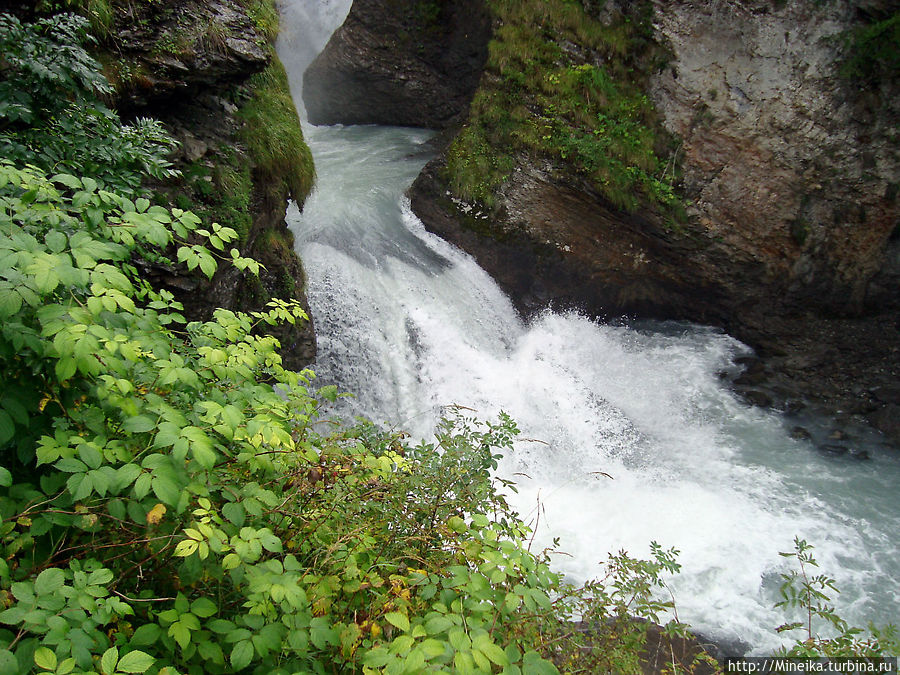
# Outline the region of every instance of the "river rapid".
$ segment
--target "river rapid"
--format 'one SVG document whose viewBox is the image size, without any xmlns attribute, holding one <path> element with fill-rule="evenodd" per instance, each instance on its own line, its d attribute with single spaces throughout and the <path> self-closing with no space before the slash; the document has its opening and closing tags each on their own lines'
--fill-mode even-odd
<svg viewBox="0 0 900 675">
<path fill-rule="evenodd" d="M 536 546 L 561 541 L 554 565 L 576 582 L 597 576 L 608 553 L 624 549 L 639 557 L 648 557 L 650 541 L 678 549 L 683 571 L 670 581 L 680 618 L 711 638 L 746 644 L 754 653 L 770 652 L 785 639 L 773 632 L 787 617 L 775 608 L 781 576 L 791 565 L 779 552 L 792 550 L 795 535 L 813 542 L 821 570 L 836 578 L 841 593 L 835 600 L 840 614 L 855 624 L 898 622 L 900 563 L 897 535 L 900 530 L 900 457 L 872 445 L 869 461 L 821 455 L 809 442 L 790 438 L 787 421 L 776 413 L 751 407 L 735 396 L 722 375 L 740 371 L 734 360 L 750 353 L 747 347 L 719 331 L 686 323 L 602 324 L 575 313 L 546 312 L 526 321 L 517 315 L 509 299 L 469 256 L 423 229 L 403 194 L 431 154 L 428 131 L 385 127 L 316 127 L 303 124 L 316 163 L 318 182 L 302 213 L 292 206 L 287 217 L 308 276 L 308 293 L 319 345 L 315 368 L 320 382 L 354 394 L 336 412 L 350 419 L 356 414 L 427 439 L 447 405 L 461 405 L 488 419 L 505 410 L 519 423 L 524 438 L 503 461 L 498 474 L 516 481 L 519 491 L 511 499 L 525 520 L 537 525 Z M 349 10 L 348 0 L 284 1 L 279 48 L 299 109 L 302 72 Z"/>
</svg>

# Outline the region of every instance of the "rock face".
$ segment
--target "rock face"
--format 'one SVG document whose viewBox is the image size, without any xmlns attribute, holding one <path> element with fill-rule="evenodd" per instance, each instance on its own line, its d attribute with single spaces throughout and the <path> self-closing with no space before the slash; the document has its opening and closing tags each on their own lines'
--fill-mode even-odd
<svg viewBox="0 0 900 675">
<path fill-rule="evenodd" d="M 383 124 L 437 128 L 447 127 L 466 109 L 478 82 L 487 53 L 487 42 L 490 31 L 490 16 L 482 0 L 355 0 L 345 22 L 305 73 L 303 96 L 309 119 L 314 124 Z"/>
<path fill-rule="evenodd" d="M 841 33 L 856 24 L 859 3 L 839 2 L 819 7 L 811 2 L 791 2 L 776 11 L 769 2 L 697 3 L 668 0 L 655 3 L 658 39 L 667 42 L 674 55 L 670 66 L 653 79 L 650 93 L 668 129 L 683 140 L 684 191 L 693 202 L 694 221 L 704 237 L 722 242 L 738 258 L 758 261 L 758 286 L 772 289 L 781 300 L 779 314 L 813 310 L 830 315 L 859 315 L 868 305 L 897 300 L 896 294 L 869 287 L 872 280 L 885 266 L 888 241 L 897 226 L 900 212 L 895 196 L 900 169 L 895 132 L 900 108 L 897 81 L 870 82 L 864 90 L 836 75 Z"/>
<path fill-rule="evenodd" d="M 269 58 L 266 42 L 242 4 L 215 0 L 168 0 L 164 2 L 140 3 L 131 7 L 129 14 L 118 16 L 114 34 L 117 54 L 110 72 L 120 94 L 122 103 L 131 109 L 170 104 L 174 97 L 196 95 L 212 89 L 220 89 L 239 83 L 265 67 Z"/>
<path fill-rule="evenodd" d="M 900 436 L 885 409 L 898 403 L 885 393 L 900 375 L 898 265 L 898 162 L 896 120 L 900 118 L 900 90 L 896 76 L 861 82 L 838 76 L 844 33 L 857 25 L 865 9 L 858 3 L 740 1 L 726 4 L 655 0 L 655 39 L 668 47 L 672 58 L 650 78 L 649 92 L 666 129 L 680 139 L 678 155 L 690 220 L 674 228 L 648 208 L 626 215 L 609 204 L 563 166 L 523 156 L 497 195 L 497 206 L 489 210 L 454 199 L 444 177 L 445 158 L 440 157 L 425 169 L 411 189 L 412 207 L 428 228 L 468 250 L 510 293 L 525 312 L 547 304 L 576 305 L 598 316 L 628 314 L 717 324 L 758 349 L 775 405 L 804 400 L 833 413 L 863 415 L 898 441 Z M 865 5 L 878 16 L 877 2 Z"/>
<path fill-rule="evenodd" d="M 303 268 L 293 249 L 293 239 L 284 219 L 288 196 L 302 203 L 306 194 L 289 194 L 289 185 L 297 183 L 259 174 L 244 140 L 247 123 L 240 112 L 253 92 L 247 79 L 266 68 L 274 56 L 268 45 L 269 39 L 254 22 L 243 4 L 220 0 L 169 0 L 156 3 L 140 3 L 128 8 L 116 7 L 112 28 L 102 47 L 110 52 L 103 58 L 118 95 L 118 106 L 131 115 L 149 114 L 161 120 L 180 143 L 180 153 L 175 162 L 185 175 L 180 183 L 156 186 L 180 207 L 193 209 L 206 220 L 216 220 L 241 232 L 240 254 L 258 259 L 265 267 L 258 278 L 222 264 L 212 280 L 160 264 L 143 263 L 144 274 L 156 285 L 169 288 L 184 305 L 188 320 L 207 320 L 217 307 L 244 312 L 260 310 L 271 298 L 295 299 L 308 309 Z M 315 360 L 316 346 L 312 322 L 279 325 L 268 331 L 280 340 L 285 366 L 298 370 Z M 177 202 L 189 195 L 187 203 Z"/>
</svg>

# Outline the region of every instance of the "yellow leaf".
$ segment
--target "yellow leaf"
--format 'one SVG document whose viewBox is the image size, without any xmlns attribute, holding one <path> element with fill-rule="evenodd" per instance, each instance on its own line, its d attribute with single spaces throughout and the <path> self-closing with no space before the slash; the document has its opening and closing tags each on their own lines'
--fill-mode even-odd
<svg viewBox="0 0 900 675">
<path fill-rule="evenodd" d="M 162 519 L 167 509 L 163 504 L 157 503 L 148 513 L 146 517 L 146 521 L 148 525 L 157 525 Z"/>
</svg>

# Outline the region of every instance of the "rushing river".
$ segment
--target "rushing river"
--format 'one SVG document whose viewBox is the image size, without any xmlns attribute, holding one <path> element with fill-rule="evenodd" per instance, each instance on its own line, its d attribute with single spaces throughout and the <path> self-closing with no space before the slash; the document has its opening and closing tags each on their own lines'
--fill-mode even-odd
<svg viewBox="0 0 900 675">
<path fill-rule="evenodd" d="M 791 550 L 795 534 L 813 543 L 821 569 L 838 580 L 838 612 L 855 624 L 898 622 L 900 602 L 900 498 L 900 457 L 873 446 L 868 461 L 821 455 L 808 443 L 791 439 L 779 415 L 748 406 L 735 397 L 719 373 L 738 370 L 733 361 L 750 350 L 719 331 L 688 324 L 604 325 L 574 313 L 547 313 L 524 322 L 506 296 L 469 256 L 426 231 L 411 211 L 403 193 L 430 156 L 428 131 L 381 127 L 304 127 L 318 171 L 317 187 L 301 214 L 292 206 L 288 219 L 308 276 L 308 291 L 319 343 L 316 370 L 321 384 L 332 383 L 355 395 L 339 413 L 349 416 L 360 414 L 423 438 L 429 436 L 445 405 L 462 405 L 489 419 L 503 409 L 517 421 L 525 438 L 502 463 L 499 473 L 519 483 L 513 501 L 525 519 L 534 522 L 539 509 L 538 538 L 543 545 L 560 538 L 556 567 L 578 582 L 597 576 L 608 553 L 622 549 L 646 558 L 650 541 L 679 549 L 683 572 L 670 582 L 682 618 L 710 637 L 747 642 L 755 652 L 767 652 L 782 642 L 773 629 L 787 619 L 773 607 L 787 562 L 778 552 Z M 285 0 L 280 48 L 298 104 L 302 71 L 346 13 L 349 2 Z"/>
</svg>

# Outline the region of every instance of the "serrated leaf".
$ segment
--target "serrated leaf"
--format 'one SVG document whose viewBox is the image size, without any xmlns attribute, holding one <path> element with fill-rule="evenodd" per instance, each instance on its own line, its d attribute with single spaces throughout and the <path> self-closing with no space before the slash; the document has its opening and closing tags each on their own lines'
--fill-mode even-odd
<svg viewBox="0 0 900 675">
<path fill-rule="evenodd" d="M 381 668 L 387 665 L 391 660 L 391 656 L 386 649 L 379 647 L 366 652 L 362 660 L 362 664 L 371 668 Z"/>
<path fill-rule="evenodd" d="M 232 666 L 235 670 L 240 670 L 248 666 L 253 659 L 254 651 L 252 644 L 250 640 L 241 640 L 235 644 L 229 659 Z"/>
<path fill-rule="evenodd" d="M 146 433 L 156 428 L 156 421 L 150 417 L 145 415 L 138 415 L 126 419 L 122 426 L 124 430 L 130 433 Z"/>
<path fill-rule="evenodd" d="M 2 410 L 0 410 L 0 446 L 2 446 L 14 437 L 15 433 L 15 427 L 12 419 L 9 414 Z"/>
<path fill-rule="evenodd" d="M 82 183 L 79 178 L 69 174 L 57 174 L 51 177 L 51 181 L 61 184 L 71 189 L 79 189 L 82 187 Z"/>
<path fill-rule="evenodd" d="M 191 608 L 191 612 L 198 617 L 203 618 L 207 618 L 217 613 L 218 609 L 217 605 L 211 600 L 207 598 L 199 598 L 192 603 Z"/>
<path fill-rule="evenodd" d="M 4 319 L 14 315 L 21 309 L 22 303 L 22 297 L 16 290 L 8 288 L 0 288 L 0 319 Z"/>
<path fill-rule="evenodd" d="M 156 661 L 154 657 L 140 650 L 134 650 L 122 656 L 116 669 L 120 672 L 129 673 L 142 673 L 150 669 Z"/>
<path fill-rule="evenodd" d="M 384 619 L 396 627 L 405 632 L 409 631 L 410 625 L 409 618 L 405 614 L 398 612 L 389 612 L 384 615 Z"/>
<path fill-rule="evenodd" d="M 103 654 L 100 661 L 101 671 L 105 675 L 113 675 L 115 671 L 116 665 L 118 662 L 118 649 L 115 647 L 109 647 Z"/>
<path fill-rule="evenodd" d="M 136 646 L 149 646 L 155 644 L 161 635 L 161 628 L 156 624 L 151 623 L 142 625 L 136 629 L 130 640 L 130 644 Z"/>
<path fill-rule="evenodd" d="M 45 236 L 45 242 L 50 250 L 54 253 L 59 253 L 65 249 L 68 241 L 66 235 L 57 230 L 52 230 Z"/>
<path fill-rule="evenodd" d="M 65 575 L 62 569 L 56 568 L 50 568 L 41 572 L 34 581 L 34 593 L 37 595 L 47 595 L 56 592 L 64 586 L 65 582 Z"/>
<path fill-rule="evenodd" d="M 46 647 L 40 647 L 35 650 L 34 657 L 34 661 L 37 666 L 45 670 L 56 671 L 58 661 L 54 652 Z"/>
<path fill-rule="evenodd" d="M 246 518 L 246 514 L 244 508 L 239 503 L 233 502 L 228 502 L 222 506 L 222 515 L 232 523 L 239 527 L 243 526 Z"/>
</svg>

